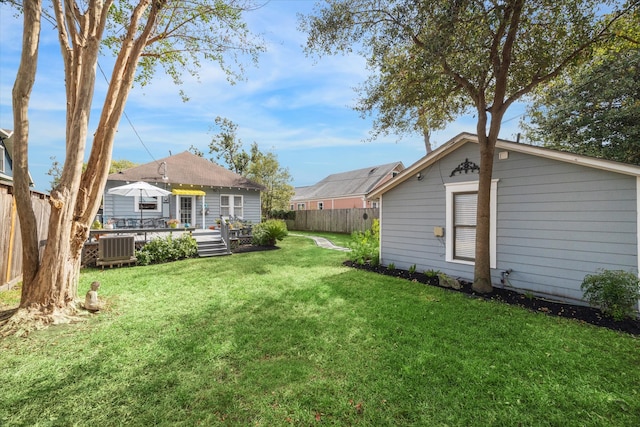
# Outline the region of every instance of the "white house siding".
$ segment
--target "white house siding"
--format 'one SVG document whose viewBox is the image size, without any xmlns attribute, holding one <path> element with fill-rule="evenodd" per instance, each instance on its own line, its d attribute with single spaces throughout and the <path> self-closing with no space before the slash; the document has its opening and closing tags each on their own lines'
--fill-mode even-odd
<svg viewBox="0 0 640 427">
<path fill-rule="evenodd" d="M 451 155 L 421 171 L 422 180 L 418 181 L 416 176 L 410 178 L 405 182 L 383 194 L 381 206 L 381 261 L 385 266 L 393 262 L 397 268 L 407 269 L 415 263 L 418 271 L 439 270 L 453 276 L 468 279 L 473 277 L 473 266 L 445 262 L 445 237 L 434 237 L 434 227 L 445 227 L 446 217 L 445 183 L 475 181 L 478 177 L 477 173 L 460 174 L 450 178 L 451 171 L 467 159 L 478 163 L 478 152 L 476 144 L 466 144 Z"/>
<path fill-rule="evenodd" d="M 192 189 L 205 191 L 205 202 L 208 212 L 205 216 L 205 227 L 216 224 L 216 220 L 220 217 L 220 194 L 243 195 L 243 218 L 254 223 L 260 222 L 261 215 L 260 208 L 260 191 L 240 189 L 188 187 Z M 111 188 L 124 185 L 124 182 L 110 181 L 106 184 L 103 206 L 103 217 L 105 221 L 115 217 L 120 218 L 140 218 L 140 212 L 135 212 L 135 197 L 115 196 L 106 193 Z M 175 218 L 175 196 L 171 195 L 167 203 L 162 203 L 162 212 L 152 212 L 146 211 L 142 214 L 144 218 Z M 202 196 L 195 196 L 195 227 L 201 228 L 202 220 Z M 169 184 L 166 189 L 171 190 Z"/>
<path fill-rule="evenodd" d="M 215 188 L 213 189 L 204 189 L 207 193 L 205 203 L 207 203 L 209 210 L 209 214 L 206 218 L 206 225 L 208 226 L 214 224 L 216 219 L 218 219 L 220 215 L 220 195 L 238 195 L 243 196 L 243 220 L 253 223 L 259 223 L 261 219 L 260 192 L 255 190 L 221 188 Z"/>
<path fill-rule="evenodd" d="M 637 225 L 636 178 L 615 173 L 514 152 L 510 152 L 507 160 L 496 160 L 493 174 L 500 179 L 498 187 L 498 268 L 493 279 L 499 282 L 499 272 L 506 269 L 514 269 L 508 280 L 514 287 L 571 299 L 582 299 L 580 285 L 585 275 L 596 272 L 598 268 L 633 270 L 637 269 Z"/>
<path fill-rule="evenodd" d="M 501 271 L 512 269 L 509 281 L 512 286 L 538 294 L 546 294 L 568 299 L 581 299 L 580 285 L 584 276 L 600 268 L 636 270 L 638 265 L 637 194 L 635 177 L 600 170 L 511 151 L 507 159 L 499 161 L 497 148 L 493 177 L 498 179 L 497 248 L 497 268 L 492 271 L 493 283 L 500 286 Z M 445 182 L 477 181 L 477 172 L 448 177 L 452 170 L 467 158 L 479 164 L 477 144 L 468 143 L 423 171 L 424 179 L 411 178 L 384 194 L 382 199 L 381 260 L 383 264 L 393 263 L 401 269 L 416 264 L 418 271 L 437 269 L 455 277 L 472 280 L 474 266 L 445 262 L 445 238 L 433 237 L 433 226 L 445 226 Z"/>
<path fill-rule="evenodd" d="M 121 186 L 126 184 L 126 182 L 116 181 L 108 181 L 105 187 L 103 201 L 103 221 L 105 222 L 112 218 L 127 218 L 140 219 L 140 212 L 135 210 L 135 205 L 136 197 L 130 196 L 123 196 L 106 194 L 109 189 Z M 144 219 L 155 218 L 170 218 L 170 202 L 163 199 L 161 212 L 151 211 L 144 211 L 142 215 Z M 157 186 L 163 189 L 170 189 L 163 186 Z"/>
</svg>

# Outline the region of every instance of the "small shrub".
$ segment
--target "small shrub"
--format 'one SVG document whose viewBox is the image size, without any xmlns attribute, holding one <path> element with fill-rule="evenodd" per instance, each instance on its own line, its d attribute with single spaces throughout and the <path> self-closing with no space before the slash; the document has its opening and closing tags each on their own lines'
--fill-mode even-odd
<svg viewBox="0 0 640 427">
<path fill-rule="evenodd" d="M 612 317 L 616 320 L 621 320 L 631 315 L 637 302 L 640 297 L 640 282 L 637 275 L 633 273 L 620 270 L 615 270 L 599 269 L 599 273 L 585 276 L 580 288 L 584 291 L 584 296 L 590 304 L 599 307 L 602 312 L 607 315 Z"/>
<path fill-rule="evenodd" d="M 414 274 L 416 271 L 416 264 L 411 265 L 408 271 L 410 274 Z"/>
<path fill-rule="evenodd" d="M 377 266 L 379 263 L 379 221 L 375 218 L 371 229 L 364 232 L 353 232 L 351 236 L 352 240 L 348 245 L 351 250 L 349 253 L 349 259 L 352 261 L 362 265 L 369 261 L 373 266 Z"/>
<path fill-rule="evenodd" d="M 253 242 L 254 245 L 265 246 L 275 246 L 277 241 L 281 240 L 288 235 L 288 231 L 285 222 L 282 220 L 271 219 L 257 224 L 252 228 Z"/>
<path fill-rule="evenodd" d="M 391 271 L 395 270 L 395 264 L 393 263 L 389 263 L 387 267 L 387 269 Z"/>
<path fill-rule="evenodd" d="M 295 220 L 296 215 L 296 211 L 286 210 L 273 210 L 269 213 L 269 217 L 272 219 L 293 220 Z"/>
<path fill-rule="evenodd" d="M 431 269 L 424 271 L 425 276 L 429 277 L 430 278 L 438 277 L 441 272 L 438 270 Z"/>
<path fill-rule="evenodd" d="M 197 242 L 190 234 L 184 234 L 176 239 L 171 235 L 164 237 L 153 239 L 138 251 L 136 251 L 137 265 L 146 265 L 166 262 L 193 257 L 197 256 Z"/>
</svg>

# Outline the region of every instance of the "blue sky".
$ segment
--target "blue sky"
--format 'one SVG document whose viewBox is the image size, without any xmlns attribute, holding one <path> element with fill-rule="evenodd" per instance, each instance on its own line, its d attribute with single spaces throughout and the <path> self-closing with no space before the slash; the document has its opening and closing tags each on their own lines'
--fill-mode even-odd
<svg viewBox="0 0 640 427">
<path fill-rule="evenodd" d="M 315 0 L 272 0 L 263 7 L 245 16 L 252 32 L 262 34 L 268 50 L 261 55 L 257 67 L 246 62 L 246 80 L 230 85 L 215 63 L 202 67 L 199 80 L 186 78 L 182 88 L 191 99 L 185 103 L 180 100 L 179 89 L 163 73 L 158 73 L 151 84 L 133 89 L 127 104 L 126 113 L 133 126 L 123 116 L 115 141 L 113 158 L 145 163 L 187 150 L 192 144 L 207 153 L 210 140 L 218 130 L 212 128 L 216 116 L 226 117 L 238 125 L 238 135 L 247 149 L 255 140 L 263 151 L 273 151 L 282 166 L 289 168 L 295 186 L 311 185 L 330 174 L 397 161 L 409 166 L 425 155 L 424 142 L 419 134 L 399 140 L 393 135 L 367 143 L 372 120 L 363 118 L 351 108 L 356 104 L 355 87 L 364 82 L 368 74 L 364 59 L 356 55 L 327 56 L 320 58 L 308 58 L 302 50 L 306 35 L 298 31 L 297 13 L 310 13 Z M 31 131 L 29 152 L 30 170 L 38 191 L 48 191 L 51 178 L 46 174 L 52 163 L 50 157 L 54 156 L 61 162 L 64 158 L 65 101 L 63 72 L 57 36 L 51 24 L 44 22 L 37 78 L 32 96 L 30 114 Z M 0 128 L 12 130 L 11 92 L 20 56 L 22 22 L 4 5 L 0 5 Z M 461 132 L 475 133 L 475 118 L 468 116 L 459 118 L 431 137 L 435 147 Z M 515 140 L 523 107 L 516 104 L 507 112 L 500 137 Z M 98 75 L 90 135 L 94 132 L 106 85 L 104 78 Z M 100 60 L 108 76 L 110 58 Z"/>
</svg>

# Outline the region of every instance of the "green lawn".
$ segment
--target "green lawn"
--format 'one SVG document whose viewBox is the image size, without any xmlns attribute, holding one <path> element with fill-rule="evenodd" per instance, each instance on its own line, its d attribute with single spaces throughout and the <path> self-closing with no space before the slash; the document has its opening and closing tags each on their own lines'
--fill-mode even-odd
<svg viewBox="0 0 640 427">
<path fill-rule="evenodd" d="M 26 338 L 0 339 L 0 426 L 88 426 L 210 425 L 306 426 L 313 425 L 422 426 L 637 426 L 640 419 L 640 340 L 630 336 L 463 295 L 402 280 L 343 267 L 344 253 L 317 248 L 311 239 L 288 236 L 277 251 L 258 252 L 143 267 L 85 271 L 81 278 L 81 293 L 86 292 L 94 279 L 102 283 L 100 294 L 109 307 L 86 322 L 34 332 Z"/>
<path fill-rule="evenodd" d="M 291 234 L 309 236 L 316 236 L 323 237 L 331 241 L 334 245 L 344 247 L 348 247 L 352 240 L 351 235 L 343 233 L 320 232 L 300 231 L 290 231 Z"/>
</svg>

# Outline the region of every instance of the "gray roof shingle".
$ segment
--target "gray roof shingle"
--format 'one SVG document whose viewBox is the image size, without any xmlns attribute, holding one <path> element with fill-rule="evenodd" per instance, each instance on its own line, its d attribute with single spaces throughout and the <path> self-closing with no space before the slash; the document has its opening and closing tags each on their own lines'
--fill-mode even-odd
<svg viewBox="0 0 640 427">
<path fill-rule="evenodd" d="M 330 175 L 313 185 L 304 187 L 296 187 L 296 192 L 291 201 L 296 201 L 364 195 L 368 193 L 378 186 L 383 179 L 391 173 L 399 166 L 399 170 L 405 169 L 401 162 L 395 162 L 382 165 L 374 166 Z"/>
<path fill-rule="evenodd" d="M 162 182 L 172 184 L 180 184 L 215 187 L 236 188 L 264 191 L 264 187 L 242 176 L 189 152 L 185 151 L 181 153 L 128 169 L 108 175 L 108 180 L 121 181 L 131 181 Z M 166 170 L 165 174 L 168 179 L 163 179 L 163 170 Z M 166 164 L 166 169 L 162 164 Z"/>
</svg>

